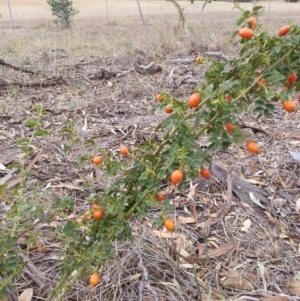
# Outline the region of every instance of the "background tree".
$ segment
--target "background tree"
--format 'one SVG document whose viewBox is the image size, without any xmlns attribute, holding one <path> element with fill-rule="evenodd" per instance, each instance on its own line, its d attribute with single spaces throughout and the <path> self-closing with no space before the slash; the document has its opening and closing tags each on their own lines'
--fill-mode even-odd
<svg viewBox="0 0 300 301">
<path fill-rule="evenodd" d="M 61 23 L 64 27 L 69 27 L 71 22 L 71 18 L 80 12 L 77 9 L 73 8 L 73 2 L 68 0 L 47 0 L 48 5 L 51 7 L 52 15 L 56 16 L 58 19 L 54 21 L 57 23 Z"/>
</svg>

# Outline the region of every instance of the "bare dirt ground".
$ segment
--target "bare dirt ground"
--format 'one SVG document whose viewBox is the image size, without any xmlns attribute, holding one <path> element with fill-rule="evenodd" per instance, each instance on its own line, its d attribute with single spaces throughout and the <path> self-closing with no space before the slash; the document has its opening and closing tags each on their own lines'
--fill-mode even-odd
<svg viewBox="0 0 300 301">
<path fill-rule="evenodd" d="M 19 195 L 16 172 L 9 172 L 22 162 L 25 154 L 16 141 L 31 136 L 31 130 L 24 122 L 36 116 L 35 105 L 42 105 L 48 114 L 43 117 L 42 128 L 49 131 L 50 135 L 32 141 L 34 153 L 41 152 L 41 156 L 31 169 L 21 198 L 29 202 L 33 199 L 44 206 L 51 206 L 56 198 L 71 197 L 77 202 L 73 215 L 80 215 L 87 210 L 87 185 L 101 185 L 101 173 L 88 162 L 77 168 L 76 160 L 85 155 L 96 155 L 101 147 L 116 154 L 121 143 L 131 146 L 141 143 L 154 135 L 154 127 L 167 116 L 163 113 L 151 115 L 150 111 L 155 104 L 154 97 L 158 92 L 165 91 L 184 101 L 195 90 L 208 66 L 174 65 L 168 60 L 176 58 L 194 59 L 196 55 L 209 51 L 217 51 L 230 56 L 236 55 L 238 48 L 229 42 L 239 15 L 229 3 L 216 2 L 208 5 L 203 14 L 199 14 L 202 3 L 196 2 L 195 16 L 189 2 L 181 2 L 187 13 L 186 29 L 180 28 L 174 6 L 163 1 L 140 1 L 147 25 L 143 27 L 134 1 L 109 1 L 109 23 L 105 19 L 105 1 L 73 1 L 80 11 L 71 29 L 62 29 L 53 25 L 47 5 L 42 1 L 32 1 L 25 5 L 23 1 L 11 1 L 16 28 L 10 30 L 6 4 L 1 3 L 0 36 L 0 59 L 22 69 L 18 70 L 2 64 L 0 68 L 0 161 L 9 171 L 0 171 L 0 182 L 11 185 L 10 192 L 0 196 L 0 220 L 4 218 Z M 240 120 L 240 124 L 262 129 L 266 134 L 245 129 L 248 135 L 259 142 L 263 152 L 257 156 L 249 156 L 243 146 L 233 146 L 224 154 L 216 154 L 213 162 L 226 168 L 232 166 L 235 174 L 253 185 L 245 196 L 235 192 L 231 210 L 216 225 L 211 225 L 222 213 L 226 191 L 226 178 L 216 168 L 209 182 L 198 179 L 192 182 L 196 190 L 186 187 L 185 191 L 167 190 L 167 198 L 174 202 L 177 227 L 172 236 L 160 228 L 152 231 L 151 223 L 160 213 L 153 209 L 142 223 L 131 221 L 136 233 L 135 244 L 115 243 L 114 259 L 101 268 L 102 282 L 94 289 L 89 288 L 87 281 L 78 281 L 65 300 L 156 300 L 146 287 L 140 292 L 143 274 L 137 253 L 142 254 L 150 285 L 156 291 L 159 300 L 258 300 L 278 294 L 286 295 L 291 300 L 299 300 L 299 280 L 295 280 L 300 271 L 300 234 L 299 213 L 296 209 L 296 201 L 300 197 L 299 166 L 289 155 L 289 150 L 300 151 L 299 112 L 288 115 L 279 106 L 270 119 L 256 122 L 248 112 Z M 61 249 L 54 238 L 46 220 L 41 226 L 44 235 L 31 242 L 26 232 L 20 239 L 18 246 L 25 251 L 26 258 L 31 260 L 21 277 L 16 278 L 12 283 L 9 300 L 18 300 L 17 296 L 27 288 L 34 288 L 33 300 L 44 300 L 60 279 L 59 268 Z M 288 20 L 300 24 L 300 3 L 270 2 L 263 2 L 266 11 L 259 19 L 274 35 L 282 23 Z M 261 199 L 264 208 L 254 205 L 248 194 L 256 188 L 266 193 Z M 155 66 L 145 73 L 142 68 L 152 62 Z M 172 80 L 167 79 L 174 67 Z M 198 217 L 191 222 L 196 210 Z M 253 4 L 241 4 L 247 8 Z M 192 209 L 190 197 L 194 200 Z"/>
</svg>

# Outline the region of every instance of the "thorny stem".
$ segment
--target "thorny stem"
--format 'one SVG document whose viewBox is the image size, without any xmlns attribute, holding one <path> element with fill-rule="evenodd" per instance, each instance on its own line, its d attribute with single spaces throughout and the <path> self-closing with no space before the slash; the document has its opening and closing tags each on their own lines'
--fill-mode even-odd
<svg viewBox="0 0 300 301">
<path fill-rule="evenodd" d="M 81 267 L 69 282 L 68 284 L 64 286 L 60 294 L 57 295 L 55 300 L 57 301 L 61 301 L 68 292 L 72 287 L 74 284 L 84 272 L 87 267 L 85 266 L 87 265 L 82 265 Z M 72 271 L 70 271 L 61 279 L 59 284 L 48 296 L 46 300 L 47 301 L 51 301 L 56 292 L 67 282 L 67 278 L 72 274 Z"/>
<path fill-rule="evenodd" d="M 56 297 L 55 301 L 61 301 L 71 288 L 84 272 L 87 267 L 86 265 L 83 265 L 77 272 L 70 281 L 63 289 L 61 293 Z M 236 98 L 232 100 L 232 103 L 235 103 L 239 100 L 253 88 L 259 81 L 264 75 L 259 75 L 249 87 L 240 93 Z M 153 155 L 158 155 L 164 146 L 169 142 L 176 132 L 177 132 L 178 128 L 174 127 L 169 133 L 169 137 L 161 143 L 155 151 Z M 211 120 L 196 133 L 196 137 L 199 137 L 202 133 L 206 131 L 211 124 L 213 124 L 221 114 L 221 111 L 217 111 L 215 115 L 211 119 Z M 284 55 L 280 59 L 270 66 L 270 69 L 272 69 L 286 59 L 295 49 L 295 47 L 293 47 Z M 124 216 L 124 220 L 128 220 L 135 210 L 140 204 L 138 201 Z M 50 301 L 52 297 L 54 292 L 58 290 L 66 281 L 66 279 L 70 276 L 71 272 L 63 278 L 64 279 L 56 289 L 52 291 L 52 295 L 49 295 L 46 301 Z M 95 257 L 98 250 L 95 248 L 94 252 L 88 256 L 92 259 Z M 189 119 L 195 112 L 191 112 L 183 119 L 185 120 Z M 110 235 L 109 240 L 113 239 L 113 235 Z M 206 102 L 206 101 L 200 104 L 202 107 Z M 200 106 L 197 108 L 200 109 Z"/>
<path fill-rule="evenodd" d="M 64 297 L 70 290 L 77 280 L 78 280 L 88 267 L 88 265 L 87 264 L 83 264 L 77 272 L 69 282 L 68 284 L 63 287 L 61 292 L 55 299 L 55 301 L 61 301 Z M 66 283 L 67 279 L 72 273 L 72 271 L 69 272 L 69 273 L 64 276 L 63 280 L 60 281 L 60 285 L 57 286 L 47 298 L 46 301 L 51 301 L 56 291 L 57 291 Z M 96 246 L 91 254 L 88 255 L 88 258 L 92 261 L 96 256 L 99 250 L 99 246 Z M 112 240 L 114 235 L 110 234 L 108 236 L 108 240 Z"/>
<path fill-rule="evenodd" d="M 244 12 L 244 10 L 240 5 L 240 4 L 233 0 L 234 1 L 230 1 L 234 4 L 234 8 L 235 7 L 241 11 L 242 12 Z"/>
<path fill-rule="evenodd" d="M 221 111 L 217 111 L 213 118 L 211 118 L 211 120 L 207 122 L 207 124 L 200 129 L 196 134 L 196 138 L 198 138 L 202 133 L 206 131 L 209 127 L 210 126 L 216 121 L 221 114 L 222 113 Z"/>
<path fill-rule="evenodd" d="M 168 144 L 175 134 L 177 132 L 178 128 L 179 127 L 173 127 L 171 131 L 169 133 L 169 137 L 162 142 L 157 148 L 154 153 L 155 156 L 159 154 L 163 147 L 167 144 Z M 187 120 L 194 115 L 195 111 L 193 111 L 189 113 L 183 120 Z M 201 102 L 197 109 L 197 111 L 208 102 L 209 99 L 205 100 L 206 101 Z"/>
<path fill-rule="evenodd" d="M 169 133 L 169 138 L 164 140 L 158 147 L 155 151 L 154 154 L 155 156 L 159 154 L 159 153 L 166 144 L 170 141 L 173 136 L 177 131 L 178 129 L 177 127 L 173 127 L 171 131 Z"/>
<path fill-rule="evenodd" d="M 239 100 L 245 95 L 258 83 L 261 78 L 263 78 L 263 74 L 262 74 L 254 80 L 254 82 L 246 89 L 239 94 L 236 98 L 232 100 L 232 103 L 236 103 Z M 221 111 L 217 111 L 217 112 L 211 120 L 195 134 L 197 138 L 206 130 L 207 130 L 210 125 L 214 123 L 221 114 Z M 271 64 L 270 69 L 272 69 L 282 62 L 286 57 L 288 57 L 295 48 L 291 48 L 288 52 L 272 65 Z"/>
<path fill-rule="evenodd" d="M 127 221 L 131 216 L 134 212 L 137 207 L 143 202 L 143 200 L 139 200 L 141 201 L 136 202 L 124 216 L 124 221 Z"/>
<path fill-rule="evenodd" d="M 162 142 L 155 151 L 153 155 L 158 155 L 159 153 L 165 145 L 169 143 L 169 142 L 173 137 L 177 131 L 179 127 L 173 127 L 173 128 L 169 133 L 169 137 Z M 236 103 L 239 100 L 253 88 L 259 81 L 259 80 L 263 78 L 263 74 L 259 76 L 258 76 L 250 86 L 239 94 L 236 98 L 232 100 L 232 103 Z M 200 129 L 196 135 L 198 137 L 219 117 L 221 113 L 220 110 L 204 127 Z M 272 65 L 271 64 L 270 69 L 272 69 L 275 67 L 287 58 L 295 49 L 295 46 L 288 51 L 288 52 Z M 189 119 L 194 113 L 195 112 L 191 112 L 183 119 L 185 120 Z M 197 109 L 198 110 L 209 100 L 205 100 L 207 101 L 202 102 Z"/>
<path fill-rule="evenodd" d="M 200 129 L 196 134 L 196 138 L 197 138 L 211 126 L 218 118 L 221 115 L 222 111 L 217 111 L 216 113 L 207 124 Z M 236 103 L 239 100 L 251 90 L 259 81 L 263 76 L 264 75 L 260 75 L 248 88 L 241 92 L 241 94 L 236 97 L 236 98 L 232 100 L 232 103 Z M 159 146 L 156 150 L 154 154 L 157 155 L 162 149 L 171 139 L 178 129 L 179 128 L 175 127 L 170 131 L 168 139 L 164 140 Z M 124 216 L 124 220 L 128 220 L 135 210 L 140 204 L 142 202 L 136 202 Z M 289 56 L 290 54 L 294 49 L 295 48 L 293 48 L 281 58 L 270 67 L 271 69 L 275 67 L 282 62 L 285 58 Z M 191 112 L 183 119 L 186 120 L 194 114 L 194 112 Z M 197 108 L 200 109 L 208 100 L 200 104 L 202 105 Z"/>
<path fill-rule="evenodd" d="M 64 286 L 60 294 L 56 297 L 55 301 L 61 301 L 64 297 L 71 289 L 72 287 L 75 283 L 81 276 L 85 271 L 87 267 L 87 265 L 83 265 L 77 272 L 69 282 L 68 284 Z M 56 288 L 48 297 L 46 300 L 47 301 L 51 301 L 53 296 L 55 292 L 56 291 L 65 283 L 72 272 L 69 272 L 63 279 L 60 283 L 61 285 Z M 92 253 L 90 258 L 92 258 L 97 254 L 94 254 Z"/>
<path fill-rule="evenodd" d="M 246 89 L 239 94 L 236 98 L 232 100 L 232 103 L 235 103 L 239 100 L 251 90 L 260 80 L 261 79 L 263 78 L 263 74 L 260 75 L 260 76 L 256 78 L 252 84 Z M 293 47 L 284 55 L 277 61 L 272 65 L 271 64 L 270 69 L 272 69 L 274 68 L 288 57 L 296 48 L 297 47 Z"/>
</svg>

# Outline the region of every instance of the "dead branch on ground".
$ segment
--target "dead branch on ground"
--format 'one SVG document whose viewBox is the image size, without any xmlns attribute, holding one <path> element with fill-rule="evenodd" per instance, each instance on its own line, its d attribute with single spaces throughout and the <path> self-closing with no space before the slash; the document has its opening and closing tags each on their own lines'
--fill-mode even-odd
<svg viewBox="0 0 300 301">
<path fill-rule="evenodd" d="M 174 64 L 191 64 L 195 62 L 195 60 L 193 59 L 183 59 L 177 58 L 179 59 L 174 59 L 168 60 L 169 63 Z"/>
<path fill-rule="evenodd" d="M 5 188 L 10 188 L 14 187 L 18 185 L 24 180 L 25 180 L 26 174 L 22 175 L 22 172 L 19 172 L 17 176 L 12 178 L 7 182 L 7 187 Z M 38 151 L 36 154 L 32 156 L 31 160 L 25 168 L 24 172 L 27 173 L 31 170 L 37 161 L 39 161 L 40 158 L 42 154 L 42 150 Z"/>
<path fill-rule="evenodd" d="M 98 60 L 88 61 L 90 62 L 85 62 L 83 61 L 79 62 L 69 65 L 64 65 L 65 69 L 67 70 L 73 68 L 79 68 L 81 66 L 92 65 L 98 63 L 102 62 L 101 61 L 101 59 L 96 59 Z"/>
<path fill-rule="evenodd" d="M 36 71 L 32 71 L 26 68 L 22 67 L 18 67 L 11 64 L 5 62 L 4 60 L 0 59 L 0 65 L 10 68 L 15 69 L 13 70 L 21 71 L 26 73 L 35 74 L 38 72 Z"/>
<path fill-rule="evenodd" d="M 270 194 L 264 189 L 262 189 L 254 185 L 235 174 L 232 174 L 232 189 L 235 194 L 239 199 L 247 202 L 252 205 L 254 205 L 249 196 L 250 191 L 259 199 L 261 203 L 267 207 L 271 207 Z M 213 165 L 211 169 L 214 175 L 216 176 L 220 183 L 225 184 L 226 174 L 226 170 L 221 167 L 222 166 L 217 165 Z M 283 191 L 279 191 L 275 194 L 279 197 L 283 195 L 288 200 L 293 203 L 294 202 L 293 197 L 289 194 Z"/>
<path fill-rule="evenodd" d="M 195 63 L 195 59 L 188 59 L 190 58 L 184 59 L 179 58 L 175 59 L 172 59 L 168 60 L 169 63 L 174 64 L 179 64 L 177 65 L 184 64 L 190 64 Z M 204 55 L 214 57 L 220 58 L 227 61 L 231 59 L 229 56 L 227 56 L 220 52 L 204 52 Z"/>
<path fill-rule="evenodd" d="M 179 86 L 187 82 L 190 83 L 194 83 L 198 85 L 201 83 L 197 80 L 191 75 L 187 75 L 179 82 L 178 86 Z"/>
<path fill-rule="evenodd" d="M 61 77 L 52 77 L 44 80 L 42 79 L 36 82 L 23 83 L 19 82 L 8 82 L 2 79 L 0 79 L 0 88 L 5 88 L 9 86 L 28 87 L 32 88 L 35 87 L 47 87 L 65 84 L 66 85 L 67 84 L 65 80 Z"/>
<path fill-rule="evenodd" d="M 158 65 L 153 62 L 150 63 L 150 64 L 146 66 L 137 64 L 133 65 L 135 66 L 123 72 L 110 71 L 103 68 L 100 69 L 100 71 L 94 74 L 87 76 L 87 79 L 92 80 L 98 80 L 115 78 L 119 78 L 131 72 L 136 72 L 140 74 L 151 74 L 162 71 L 162 66 Z"/>
<path fill-rule="evenodd" d="M 205 52 L 204 55 L 216 57 L 220 58 L 227 61 L 231 59 L 229 56 L 227 56 L 220 52 Z"/>
</svg>

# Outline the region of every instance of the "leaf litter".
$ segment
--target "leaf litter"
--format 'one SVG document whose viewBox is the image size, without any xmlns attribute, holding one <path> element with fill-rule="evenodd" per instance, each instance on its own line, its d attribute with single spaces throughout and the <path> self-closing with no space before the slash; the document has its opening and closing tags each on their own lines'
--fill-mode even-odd
<svg viewBox="0 0 300 301">
<path fill-rule="evenodd" d="M 72 289 L 67 300 L 76 300 L 79 296 L 85 300 L 136 300 L 139 293 L 139 285 L 142 274 L 137 255 L 137 250 L 143 254 L 145 267 L 149 277 L 149 283 L 159 296 L 160 300 L 199 300 L 198 285 L 202 295 L 202 300 L 239 300 L 240 296 L 267 301 L 297 300 L 299 296 L 299 279 L 294 278 L 300 270 L 299 195 L 299 170 L 295 165 L 300 149 L 294 138 L 298 131 L 299 112 L 292 116 L 286 116 L 279 107 L 271 120 L 262 120 L 257 123 L 253 122 L 250 112 L 241 117 L 247 131 L 261 141 L 264 149 L 259 157 L 249 156 L 244 149 L 235 147 L 215 157 L 224 166 L 232 166 L 234 174 L 249 180 L 251 184 L 268 191 L 268 206 L 252 192 L 248 192 L 249 199 L 240 199 L 233 190 L 233 201 L 229 212 L 214 225 L 215 220 L 222 216 L 222 207 L 226 204 L 223 191 L 227 186 L 216 177 L 212 177 L 210 181 L 196 180 L 191 182 L 184 192 L 171 192 L 176 205 L 177 227 L 174 233 L 164 232 L 162 228 L 152 229 L 151 222 L 142 224 L 137 221 L 131 221 L 133 228 L 144 230 L 135 232 L 135 243 L 115 243 L 115 257 L 102 267 L 102 281 L 95 289 L 87 291 L 85 281 L 79 281 Z M 152 128 L 165 118 L 164 114 L 149 116 L 149 111 L 154 104 L 154 91 L 166 90 L 176 97 L 183 99 L 197 88 L 193 81 L 177 86 L 169 86 L 165 80 L 171 71 L 166 61 L 161 60 L 162 71 L 149 74 L 138 74 L 131 72 L 119 78 L 87 79 L 99 71 L 100 65 L 117 70 L 129 70 L 137 56 L 134 52 L 113 56 L 88 58 L 86 65 L 74 65 L 73 57 L 58 59 L 59 72 L 64 80 L 59 77 L 52 81 L 52 85 L 35 87 L 28 85 L 40 78 L 38 74 L 29 75 L 5 68 L 5 78 L 12 82 L 22 79 L 27 84 L 22 88 L 11 85 L 8 90 L 2 89 L 0 97 L 1 122 L 0 127 L 0 182 L 16 186 L 19 181 L 17 170 L 12 173 L 6 167 L 10 164 L 19 164 L 23 154 L 16 141 L 30 136 L 31 131 L 24 125 L 24 121 L 34 116 L 34 105 L 39 102 L 50 114 L 44 117 L 43 128 L 49 131 L 49 136 L 37 141 L 34 145 L 37 156 L 26 162 L 31 172 L 27 177 L 24 198 L 30 201 L 32 194 L 31 189 L 37 181 L 41 184 L 39 203 L 49 205 L 49 201 L 66 194 L 77 201 L 75 215 L 85 211 L 87 192 L 82 185 L 88 180 L 101 187 L 100 177 L 92 166 L 84 165 L 78 170 L 76 160 L 85 153 L 93 154 L 100 148 L 116 151 L 121 143 L 136 146 L 149 139 L 161 139 Z M 11 294 L 20 300 L 37 300 L 44 298 L 60 278 L 59 263 L 64 253 L 57 241 L 48 238 L 51 226 L 44 222 L 42 230 L 44 234 L 39 245 L 31 246 L 25 235 L 19 238 L 18 246 L 30 256 L 31 266 L 13 283 Z M 92 139 L 96 144 L 87 146 L 80 143 L 72 148 L 63 129 L 72 131 L 79 141 Z M 1 218 L 9 211 L 10 205 L 7 200 L 0 200 Z M 204 71 L 195 66 L 187 68 L 193 77 L 200 72 L 199 81 Z M 38 277 L 43 274 L 47 275 L 46 286 L 39 285 Z M 184 54 L 205 50 L 199 46 L 186 49 Z M 279 203 L 271 196 L 280 192 L 285 202 Z M 160 214 L 154 210 L 147 215 L 148 222 Z M 143 300 L 153 300 L 153 296 L 145 290 Z M 262 128 L 263 132 L 252 133 L 250 128 Z M 154 57 L 145 55 L 146 66 Z M 183 82 L 180 74 L 173 71 L 177 80 Z M 84 76 L 78 81 L 77 67 Z M 180 53 L 170 52 L 169 56 L 180 56 Z"/>
</svg>

